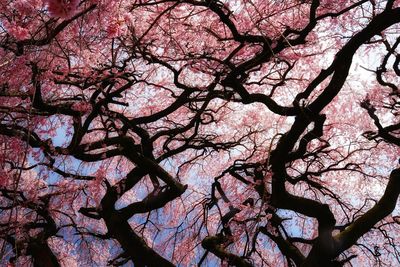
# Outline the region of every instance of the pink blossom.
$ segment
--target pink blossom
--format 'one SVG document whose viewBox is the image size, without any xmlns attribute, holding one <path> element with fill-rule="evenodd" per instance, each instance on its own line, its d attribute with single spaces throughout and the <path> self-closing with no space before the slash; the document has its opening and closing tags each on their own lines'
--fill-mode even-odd
<svg viewBox="0 0 400 267">
<path fill-rule="evenodd" d="M 106 31 L 107 33 L 107 37 L 112 38 L 118 37 L 121 33 L 120 23 L 119 23 L 116 21 L 114 21 L 109 24 Z"/>
<path fill-rule="evenodd" d="M 22 15 L 27 15 L 35 11 L 34 8 L 38 6 L 37 3 L 38 1 L 37 1 L 18 0 L 14 2 L 14 6 L 18 12 Z"/>
<path fill-rule="evenodd" d="M 126 13 L 123 15 L 124 21 L 126 24 L 131 26 L 134 25 L 134 16 L 130 13 Z"/>
<path fill-rule="evenodd" d="M 14 23 L 12 23 L 4 22 L 4 25 L 11 36 L 13 36 L 15 39 L 20 40 L 28 39 L 30 35 L 28 29 L 25 28 Z"/>
<path fill-rule="evenodd" d="M 0 174 L 0 186 L 3 186 L 7 185 L 9 178 L 5 172 L 1 171 Z"/>
<path fill-rule="evenodd" d="M 55 17 L 64 18 L 68 18 L 72 16 L 75 12 L 78 6 L 79 2 L 78 0 L 48 0 L 47 2 L 48 6 L 48 10 L 51 16 Z"/>
<path fill-rule="evenodd" d="M 75 103 L 71 106 L 71 108 L 72 110 L 77 111 L 83 113 L 87 113 L 91 111 L 92 109 L 92 108 L 91 104 L 83 101 Z"/>
</svg>

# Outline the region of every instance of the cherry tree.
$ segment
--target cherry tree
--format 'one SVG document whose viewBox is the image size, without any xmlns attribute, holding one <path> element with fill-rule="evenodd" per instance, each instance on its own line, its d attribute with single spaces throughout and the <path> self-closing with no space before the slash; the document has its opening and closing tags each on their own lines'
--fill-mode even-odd
<svg viewBox="0 0 400 267">
<path fill-rule="evenodd" d="M 0 264 L 6 266 L 387 266 L 400 264 L 400 215 L 396 205 L 400 190 L 399 154 L 400 150 L 399 89 L 400 1 L 341 0 L 272 1 L 252 0 L 109 0 L 0 0 Z"/>
</svg>

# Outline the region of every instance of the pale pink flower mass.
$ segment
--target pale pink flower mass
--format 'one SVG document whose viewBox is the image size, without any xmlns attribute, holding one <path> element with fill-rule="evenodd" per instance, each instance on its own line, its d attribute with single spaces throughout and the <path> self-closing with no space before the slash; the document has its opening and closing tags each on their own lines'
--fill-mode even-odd
<svg viewBox="0 0 400 267">
<path fill-rule="evenodd" d="M 9 34 L 15 38 L 15 39 L 20 40 L 28 39 L 30 36 L 28 29 L 16 24 L 17 23 L 12 23 L 4 22 L 4 26 L 5 26 Z"/>
</svg>

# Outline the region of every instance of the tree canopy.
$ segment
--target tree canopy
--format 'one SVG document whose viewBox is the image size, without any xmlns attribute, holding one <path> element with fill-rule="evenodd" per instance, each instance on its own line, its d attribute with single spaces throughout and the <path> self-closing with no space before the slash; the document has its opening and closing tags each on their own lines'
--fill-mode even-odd
<svg viewBox="0 0 400 267">
<path fill-rule="evenodd" d="M 400 262 L 400 213 L 396 206 L 400 190 L 400 66 L 400 0 L 362 0 L 94 0 L 0 0 L 0 265 L 45 267 L 64 266 L 307 266 L 398 266 Z"/>
</svg>

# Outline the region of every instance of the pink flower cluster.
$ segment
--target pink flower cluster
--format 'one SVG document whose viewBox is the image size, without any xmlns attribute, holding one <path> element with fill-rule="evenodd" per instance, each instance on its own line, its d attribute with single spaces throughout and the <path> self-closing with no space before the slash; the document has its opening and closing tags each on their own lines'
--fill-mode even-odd
<svg viewBox="0 0 400 267">
<path fill-rule="evenodd" d="M 64 18 L 68 18 L 72 16 L 75 12 L 78 6 L 79 2 L 79 0 L 47 0 L 48 8 L 48 10 L 51 16 L 55 17 Z"/>
<path fill-rule="evenodd" d="M 91 111 L 92 109 L 92 107 L 90 103 L 85 102 L 81 101 L 81 102 L 74 103 L 71 107 L 72 110 L 77 111 L 83 113 L 87 113 Z"/>
<path fill-rule="evenodd" d="M 28 29 L 25 28 L 18 25 L 14 23 L 9 23 L 6 21 L 5 20 L 4 24 L 9 34 L 15 38 L 15 39 L 20 40 L 28 39 L 30 36 Z"/>
<path fill-rule="evenodd" d="M 121 33 L 120 24 L 116 21 L 114 21 L 109 24 L 106 31 L 109 38 L 113 38 L 118 37 Z"/>
</svg>

